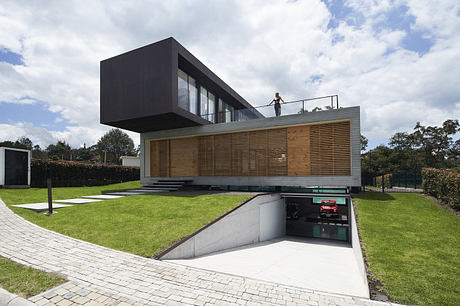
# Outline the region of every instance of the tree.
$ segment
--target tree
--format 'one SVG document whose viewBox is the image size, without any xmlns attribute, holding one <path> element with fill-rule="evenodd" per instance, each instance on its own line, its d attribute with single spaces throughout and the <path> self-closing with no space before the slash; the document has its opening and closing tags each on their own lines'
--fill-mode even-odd
<svg viewBox="0 0 460 306">
<path fill-rule="evenodd" d="M 116 164 L 120 163 L 121 156 L 136 156 L 136 151 L 134 148 L 134 143 L 132 139 L 124 132 L 119 129 L 112 129 L 103 136 L 101 138 L 96 145 L 97 149 L 97 152 L 100 156 L 100 160 L 105 160 L 110 163 L 114 163 Z"/>
<path fill-rule="evenodd" d="M 37 144 L 38 145 L 34 145 L 32 151 L 32 157 L 36 159 L 47 159 L 48 156 L 46 151 L 42 150 L 40 146 Z"/>
<path fill-rule="evenodd" d="M 70 160 L 72 151 L 71 147 L 64 141 L 58 141 L 55 145 L 51 144 L 47 147 L 46 151 L 50 159 L 59 160 L 59 159 L 64 160 Z"/>
<path fill-rule="evenodd" d="M 32 150 L 33 145 L 32 141 L 28 138 L 24 136 L 15 141 L 15 146 L 16 148 L 20 148 L 30 150 Z"/>
<path fill-rule="evenodd" d="M 441 127 L 431 126 L 424 126 L 417 122 L 414 133 L 410 134 L 414 136 L 415 145 L 419 147 L 424 152 L 425 166 L 438 168 L 448 166 L 446 160 L 449 154 L 449 150 L 452 144 L 452 135 L 456 134 L 457 131 L 460 131 L 460 125 L 458 120 L 445 120 Z"/>
<path fill-rule="evenodd" d="M 366 149 L 368 145 L 368 140 L 365 136 L 361 134 L 360 138 L 361 148 L 361 152 L 364 152 Z"/>
</svg>

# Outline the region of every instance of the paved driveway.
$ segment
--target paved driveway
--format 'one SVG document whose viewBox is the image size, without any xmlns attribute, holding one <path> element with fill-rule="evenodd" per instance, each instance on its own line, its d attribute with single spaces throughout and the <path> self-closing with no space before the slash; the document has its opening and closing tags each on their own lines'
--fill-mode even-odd
<svg viewBox="0 0 460 306">
<path fill-rule="evenodd" d="M 176 265 L 110 249 L 68 237 L 42 228 L 31 223 L 16 215 L 0 200 L 0 255 L 20 263 L 46 271 L 60 273 L 68 278 L 69 282 L 30 299 L 38 305 L 104 305 L 149 304 L 153 305 L 164 304 L 178 305 L 188 304 L 192 305 L 219 304 L 279 304 L 344 305 L 358 304 L 363 305 L 390 305 L 365 299 L 346 296 L 322 294 L 314 291 L 267 282 L 259 281 L 231 275 Z"/>
<path fill-rule="evenodd" d="M 349 245 L 342 242 L 327 241 L 316 239 L 299 238 L 287 236 L 255 244 L 231 249 L 190 259 L 172 260 L 167 261 L 193 267 L 239 275 L 294 286 L 321 291 L 365 297 L 369 296 L 368 287 L 361 275 L 353 250 Z"/>
</svg>

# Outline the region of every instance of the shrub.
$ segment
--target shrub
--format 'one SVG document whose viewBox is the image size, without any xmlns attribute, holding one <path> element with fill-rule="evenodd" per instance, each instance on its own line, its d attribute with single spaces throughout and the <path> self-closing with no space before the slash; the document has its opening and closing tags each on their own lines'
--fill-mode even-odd
<svg viewBox="0 0 460 306">
<path fill-rule="evenodd" d="M 429 194 L 437 198 L 451 207 L 456 210 L 460 210 L 460 174 L 454 171 L 448 169 L 444 170 L 430 168 L 426 168 L 422 170 L 423 181 L 422 185 L 425 193 Z"/>
<path fill-rule="evenodd" d="M 391 188 L 392 186 L 392 174 L 385 174 L 384 177 L 384 184 L 385 188 Z M 376 179 L 376 187 L 382 187 L 382 176 L 377 176 Z"/>
<path fill-rule="evenodd" d="M 60 161 L 32 159 L 31 166 L 31 187 L 37 187 L 42 188 L 46 187 L 46 182 L 47 178 L 51 178 L 53 187 L 69 187 L 92 186 L 97 186 L 136 180 L 140 179 L 140 169 L 137 167 L 130 167 L 118 165 L 106 165 L 80 162 Z"/>
</svg>

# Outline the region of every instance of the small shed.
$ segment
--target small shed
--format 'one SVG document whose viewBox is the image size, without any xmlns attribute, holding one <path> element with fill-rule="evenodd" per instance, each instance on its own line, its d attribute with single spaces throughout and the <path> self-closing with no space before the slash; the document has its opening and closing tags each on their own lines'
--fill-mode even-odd
<svg viewBox="0 0 460 306">
<path fill-rule="evenodd" d="M 140 157 L 138 156 L 122 156 L 121 158 L 123 167 L 124 166 L 139 167 L 140 167 Z"/>
<path fill-rule="evenodd" d="M 29 187 L 31 178 L 31 154 L 30 150 L 21 149 L 15 148 L 4 147 L 0 147 L 0 186 L 7 187 Z"/>
</svg>

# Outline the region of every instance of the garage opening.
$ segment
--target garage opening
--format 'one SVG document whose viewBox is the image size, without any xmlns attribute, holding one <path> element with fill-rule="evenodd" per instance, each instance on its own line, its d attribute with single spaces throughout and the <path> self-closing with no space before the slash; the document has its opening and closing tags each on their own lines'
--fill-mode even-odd
<svg viewBox="0 0 460 306">
<path fill-rule="evenodd" d="M 286 216 L 286 235 L 291 236 L 314 238 L 343 241 L 351 244 L 350 215 L 350 197 L 348 193 L 284 193 L 280 195 L 285 198 Z"/>
</svg>

